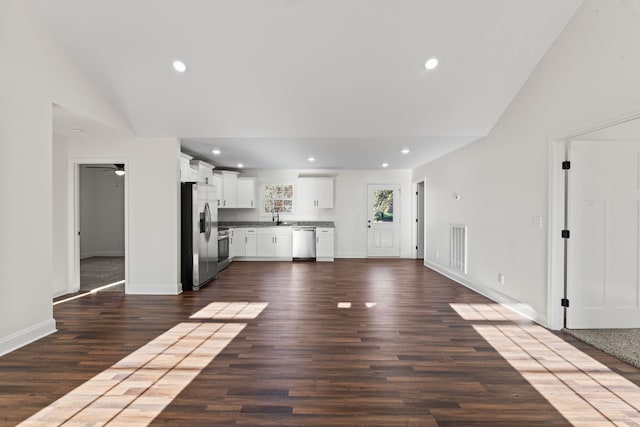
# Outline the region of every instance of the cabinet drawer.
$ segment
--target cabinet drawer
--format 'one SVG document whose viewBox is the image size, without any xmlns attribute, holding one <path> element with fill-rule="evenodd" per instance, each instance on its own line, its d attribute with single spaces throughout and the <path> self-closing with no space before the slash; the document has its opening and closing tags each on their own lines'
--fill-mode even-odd
<svg viewBox="0 0 640 427">
<path fill-rule="evenodd" d="M 281 226 L 283 227 L 270 227 L 258 228 L 257 230 L 257 234 L 260 235 L 269 235 L 274 236 L 278 235 L 283 236 L 287 236 L 291 235 L 291 227 L 285 226 Z"/>
<path fill-rule="evenodd" d="M 328 228 L 316 228 L 316 236 L 327 235 L 334 235 L 334 228 L 330 228 L 326 227 Z"/>
</svg>

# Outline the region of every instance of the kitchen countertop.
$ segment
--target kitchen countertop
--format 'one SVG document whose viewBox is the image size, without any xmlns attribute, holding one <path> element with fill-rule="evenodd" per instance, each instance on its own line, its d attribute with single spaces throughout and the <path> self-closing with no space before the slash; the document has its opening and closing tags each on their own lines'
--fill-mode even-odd
<svg viewBox="0 0 640 427">
<path fill-rule="evenodd" d="M 225 222 L 219 222 L 218 226 L 226 227 L 247 228 L 276 227 L 276 222 L 268 221 L 227 221 Z M 335 228 L 335 223 L 332 221 L 282 221 L 279 227 L 296 226 L 318 227 Z"/>
</svg>

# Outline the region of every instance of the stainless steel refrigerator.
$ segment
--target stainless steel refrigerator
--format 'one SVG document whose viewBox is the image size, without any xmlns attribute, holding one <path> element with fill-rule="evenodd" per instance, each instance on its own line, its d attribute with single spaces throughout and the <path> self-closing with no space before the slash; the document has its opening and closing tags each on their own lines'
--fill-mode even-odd
<svg viewBox="0 0 640 427">
<path fill-rule="evenodd" d="M 215 278 L 218 272 L 218 213 L 215 186 L 209 184 L 190 182 L 181 183 L 181 278 L 183 290 L 197 290 Z"/>
</svg>

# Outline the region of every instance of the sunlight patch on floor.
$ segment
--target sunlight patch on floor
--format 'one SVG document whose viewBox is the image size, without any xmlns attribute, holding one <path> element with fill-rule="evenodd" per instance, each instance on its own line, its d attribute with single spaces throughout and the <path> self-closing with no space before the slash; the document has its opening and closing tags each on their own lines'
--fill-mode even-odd
<svg viewBox="0 0 640 427">
<path fill-rule="evenodd" d="M 120 281 L 109 284 L 95 288 L 90 291 L 82 293 L 82 294 L 71 297 L 61 300 L 54 302 L 53 303 L 54 306 L 59 304 L 77 299 L 90 295 L 94 294 L 102 290 L 119 285 L 125 283 L 124 279 L 123 281 Z"/>
<path fill-rule="evenodd" d="M 473 325 L 474 329 L 514 368 L 572 424 L 581 425 L 640 425 L 640 388 L 558 337 L 541 326 L 508 324 L 506 325 Z M 457 304 L 458 308 L 467 315 L 475 316 L 480 312 L 473 307 L 464 308 L 462 304 Z M 470 320 L 487 320 L 474 318 Z"/>
<path fill-rule="evenodd" d="M 190 319 L 195 319 L 238 320 L 249 320 L 257 318 L 268 305 L 270 303 L 262 302 L 251 303 L 247 302 L 213 302 L 191 316 Z"/>
<path fill-rule="evenodd" d="M 247 325 L 240 323 L 180 323 L 69 393 L 23 422 L 19 426 L 49 426 L 66 424 L 73 425 L 145 425 L 151 422 L 243 329 Z"/>
<path fill-rule="evenodd" d="M 490 304 L 484 303 L 473 304 L 451 303 L 450 305 L 464 320 L 477 321 L 523 321 L 525 319 L 505 306 L 494 303 Z"/>
</svg>

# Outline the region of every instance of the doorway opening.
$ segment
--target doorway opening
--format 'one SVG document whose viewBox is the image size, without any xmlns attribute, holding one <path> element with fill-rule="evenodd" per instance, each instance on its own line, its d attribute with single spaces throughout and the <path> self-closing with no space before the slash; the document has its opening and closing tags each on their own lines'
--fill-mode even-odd
<svg viewBox="0 0 640 427">
<path fill-rule="evenodd" d="M 77 292 L 125 292 L 126 251 L 125 246 L 125 195 L 126 169 L 124 163 L 82 163 L 77 165 L 76 206 L 76 221 L 75 233 L 77 250 L 74 258 L 76 262 Z"/>
<path fill-rule="evenodd" d="M 595 328 L 634 327 L 635 322 L 628 322 L 640 312 L 640 269 L 638 236 L 640 211 L 638 194 L 640 186 L 640 110 L 628 114 L 603 120 L 585 127 L 568 131 L 551 140 L 550 152 L 549 227 L 549 281 L 547 326 L 552 329 L 571 328 Z"/>
</svg>

